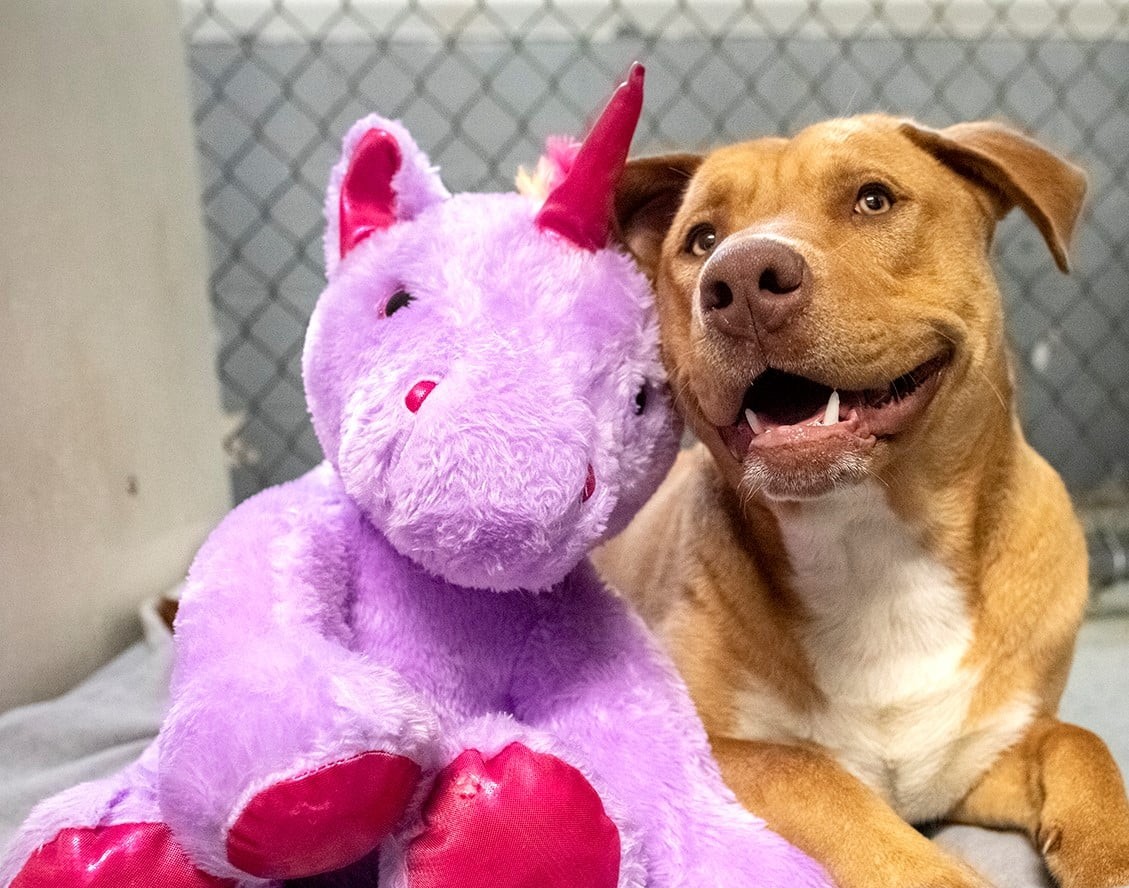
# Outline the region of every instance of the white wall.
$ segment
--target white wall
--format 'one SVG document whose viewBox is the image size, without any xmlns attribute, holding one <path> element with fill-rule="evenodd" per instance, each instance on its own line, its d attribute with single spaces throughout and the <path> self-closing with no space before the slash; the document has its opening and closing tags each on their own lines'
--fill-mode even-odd
<svg viewBox="0 0 1129 888">
<path fill-rule="evenodd" d="M 123 647 L 137 631 L 136 603 L 178 581 L 202 537 L 225 509 L 228 497 L 213 360 L 214 344 L 207 300 L 196 172 L 177 8 L 173 0 L 39 0 L 0 3 L 0 709 L 60 692 Z"/>
</svg>

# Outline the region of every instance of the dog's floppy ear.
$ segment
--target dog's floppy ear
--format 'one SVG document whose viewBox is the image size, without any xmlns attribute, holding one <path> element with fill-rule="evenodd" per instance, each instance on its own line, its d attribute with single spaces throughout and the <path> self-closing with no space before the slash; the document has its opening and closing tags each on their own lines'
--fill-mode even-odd
<svg viewBox="0 0 1129 888">
<path fill-rule="evenodd" d="M 652 276 L 657 267 L 663 240 L 678 209 L 689 181 L 702 161 L 702 156 L 693 154 L 672 154 L 629 161 L 618 184 L 615 197 L 615 213 L 618 237 L 634 255 L 648 276 Z"/>
<path fill-rule="evenodd" d="M 938 131 L 906 120 L 900 127 L 901 132 L 954 170 L 980 185 L 990 200 L 998 220 L 1018 205 L 1037 226 L 1061 270 L 1068 272 L 1067 251 L 1086 192 L 1086 177 L 1082 170 L 1054 154 L 1031 139 L 1001 124 L 987 121 L 960 123 Z"/>
</svg>

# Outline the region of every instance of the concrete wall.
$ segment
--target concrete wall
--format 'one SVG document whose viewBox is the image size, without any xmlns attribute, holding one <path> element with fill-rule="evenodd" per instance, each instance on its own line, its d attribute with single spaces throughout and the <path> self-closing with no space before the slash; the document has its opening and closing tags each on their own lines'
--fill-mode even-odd
<svg viewBox="0 0 1129 888">
<path fill-rule="evenodd" d="M 136 602 L 178 582 L 201 539 L 226 508 L 229 489 L 221 451 L 221 421 L 213 369 L 214 341 L 207 301 L 197 181 L 177 9 L 172 0 L 37 0 L 0 3 L 0 404 L 0 709 L 60 692 L 116 652 L 137 632 Z"/>
</svg>

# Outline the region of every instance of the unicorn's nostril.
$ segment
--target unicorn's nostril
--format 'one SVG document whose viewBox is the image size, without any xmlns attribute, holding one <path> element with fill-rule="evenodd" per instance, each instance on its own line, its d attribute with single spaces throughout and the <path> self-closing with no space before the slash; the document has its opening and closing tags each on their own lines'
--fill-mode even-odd
<svg viewBox="0 0 1129 888">
<path fill-rule="evenodd" d="M 581 502 L 586 502 L 594 493 L 596 485 L 596 479 L 593 467 L 590 463 L 587 468 L 587 475 L 581 498 Z"/>
<path fill-rule="evenodd" d="M 414 413 L 418 411 L 424 401 L 436 386 L 436 382 L 428 380 L 423 380 L 416 383 L 407 394 L 405 398 L 405 403 L 408 409 Z"/>
</svg>

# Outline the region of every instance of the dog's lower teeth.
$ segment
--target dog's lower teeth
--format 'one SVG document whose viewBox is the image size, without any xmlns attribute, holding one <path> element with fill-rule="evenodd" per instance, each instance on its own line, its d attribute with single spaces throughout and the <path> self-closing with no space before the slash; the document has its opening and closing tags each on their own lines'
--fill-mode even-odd
<svg viewBox="0 0 1129 888">
<path fill-rule="evenodd" d="M 763 425 L 760 421 L 755 412 L 751 409 L 745 409 L 745 417 L 748 424 L 754 433 L 755 434 L 762 434 L 765 430 Z"/>
<path fill-rule="evenodd" d="M 840 397 L 837 390 L 833 390 L 830 396 L 822 421 L 822 425 L 832 425 L 838 422 L 839 415 Z"/>
</svg>

